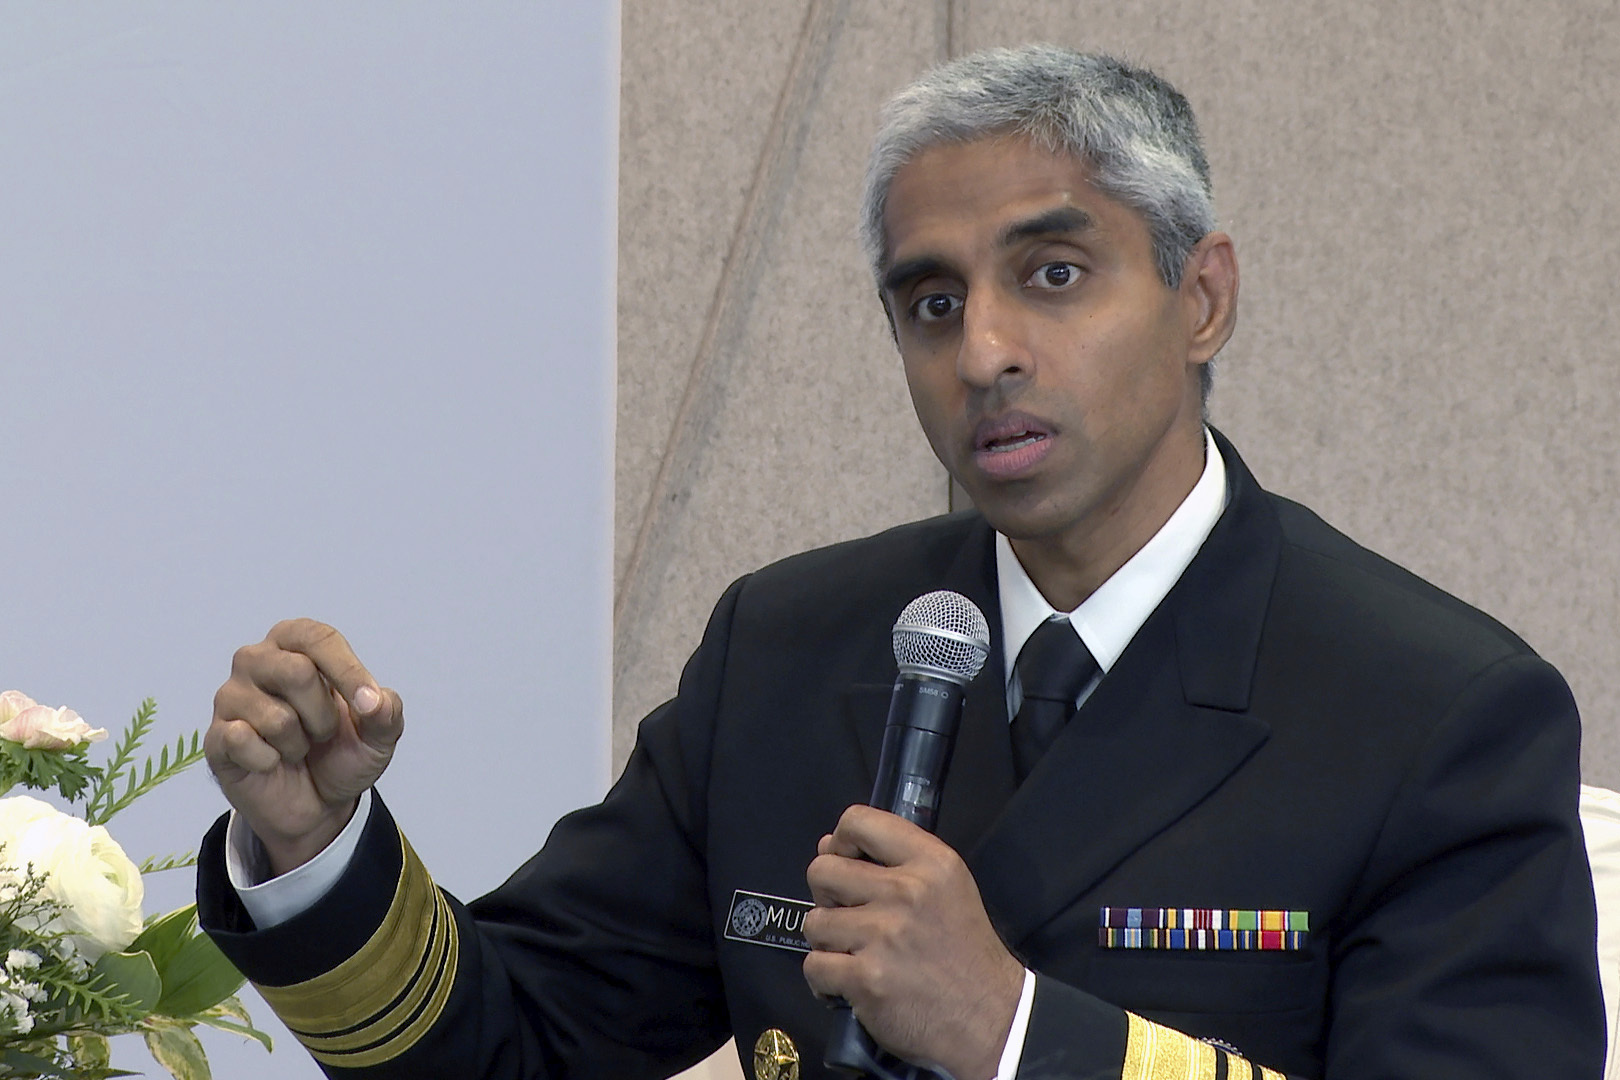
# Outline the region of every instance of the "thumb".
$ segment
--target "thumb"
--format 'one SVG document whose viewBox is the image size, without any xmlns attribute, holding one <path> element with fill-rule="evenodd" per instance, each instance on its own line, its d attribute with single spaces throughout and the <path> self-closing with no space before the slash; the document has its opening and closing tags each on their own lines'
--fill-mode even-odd
<svg viewBox="0 0 1620 1080">
<path fill-rule="evenodd" d="M 403 703 L 397 692 L 388 688 L 376 688 L 365 684 L 355 692 L 351 715 L 358 737 L 367 745 L 377 750 L 390 751 L 403 733 Z"/>
</svg>

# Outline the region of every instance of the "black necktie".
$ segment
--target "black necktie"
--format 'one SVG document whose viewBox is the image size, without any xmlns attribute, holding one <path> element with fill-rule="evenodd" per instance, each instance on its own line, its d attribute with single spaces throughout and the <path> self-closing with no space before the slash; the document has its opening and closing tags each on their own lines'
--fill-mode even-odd
<svg viewBox="0 0 1620 1080">
<path fill-rule="evenodd" d="M 1073 714 L 1079 692 L 1097 673 L 1099 666 L 1066 617 L 1044 622 L 1021 648 L 1015 666 L 1022 688 L 1022 703 L 1010 726 L 1017 777 L 1021 783 Z"/>
</svg>

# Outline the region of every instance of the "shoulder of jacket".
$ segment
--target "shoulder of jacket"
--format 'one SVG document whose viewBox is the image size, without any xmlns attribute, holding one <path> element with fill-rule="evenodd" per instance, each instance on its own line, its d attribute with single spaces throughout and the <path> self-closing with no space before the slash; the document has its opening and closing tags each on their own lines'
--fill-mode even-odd
<svg viewBox="0 0 1620 1080">
<path fill-rule="evenodd" d="M 896 526 L 879 533 L 792 555 L 753 572 L 741 582 L 737 603 L 738 614 L 769 617 L 790 611 L 796 618 L 836 622 L 861 614 L 896 608 L 885 616 L 890 620 L 913 597 L 937 587 L 977 531 L 989 529 L 980 515 L 969 510 Z"/>
<path fill-rule="evenodd" d="M 1490 615 L 1345 535 L 1310 509 L 1284 497 L 1269 494 L 1283 532 L 1284 572 L 1309 572 L 1324 583 L 1353 610 L 1363 610 L 1396 630 L 1449 642 L 1456 649 L 1471 653 L 1484 662 L 1510 654 L 1534 652 L 1521 637 Z"/>
</svg>

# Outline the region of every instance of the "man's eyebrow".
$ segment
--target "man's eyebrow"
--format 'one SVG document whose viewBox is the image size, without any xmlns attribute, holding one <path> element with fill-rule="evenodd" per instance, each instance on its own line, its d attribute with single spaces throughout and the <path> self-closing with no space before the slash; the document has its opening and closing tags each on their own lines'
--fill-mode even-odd
<svg viewBox="0 0 1620 1080">
<path fill-rule="evenodd" d="M 943 260 L 933 256 L 921 256 L 897 263 L 884 273 L 881 283 L 882 290 L 889 293 L 897 293 L 910 284 L 931 276 L 947 276 L 953 272 Z"/>
<path fill-rule="evenodd" d="M 1000 238 L 1001 246 L 1010 247 L 1021 241 L 1047 236 L 1083 233 L 1092 230 L 1096 225 L 1095 219 L 1083 210 L 1072 206 L 1055 208 L 1009 226 L 1003 231 Z"/>
<path fill-rule="evenodd" d="M 1096 220 L 1081 208 L 1063 205 L 1012 224 L 1003 230 L 999 238 L 1000 247 L 1011 247 L 1024 240 L 1050 236 L 1072 235 L 1086 232 L 1096 228 Z M 882 275 L 881 290 L 890 293 L 897 293 L 916 281 L 933 276 L 949 276 L 955 272 L 947 262 L 935 256 L 925 255 L 896 263 Z"/>
</svg>

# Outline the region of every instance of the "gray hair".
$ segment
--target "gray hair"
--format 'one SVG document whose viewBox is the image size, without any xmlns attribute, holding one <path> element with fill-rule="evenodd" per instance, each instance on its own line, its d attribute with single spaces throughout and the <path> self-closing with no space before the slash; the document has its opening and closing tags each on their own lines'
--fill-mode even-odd
<svg viewBox="0 0 1620 1080">
<path fill-rule="evenodd" d="M 1106 55 L 1081 53 L 1037 43 L 1014 49 L 993 49 L 961 57 L 931 71 L 887 102 L 869 161 L 862 203 L 861 240 L 876 275 L 887 257 L 883 220 L 888 193 L 896 173 L 918 152 L 938 143 L 962 142 L 1011 133 L 1027 137 L 1046 150 L 1071 154 L 1089 167 L 1094 186 L 1140 213 L 1147 222 L 1160 278 L 1172 289 L 1179 285 L 1187 255 L 1216 226 L 1207 160 L 1191 107 L 1175 88 L 1155 74 Z"/>
</svg>

